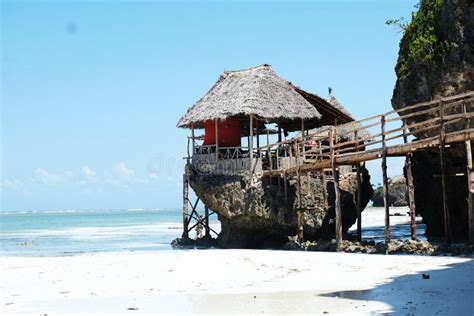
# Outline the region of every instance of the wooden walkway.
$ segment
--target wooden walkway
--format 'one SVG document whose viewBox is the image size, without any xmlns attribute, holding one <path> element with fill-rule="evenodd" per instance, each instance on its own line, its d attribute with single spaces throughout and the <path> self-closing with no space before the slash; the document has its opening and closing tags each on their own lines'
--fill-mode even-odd
<svg viewBox="0 0 474 316">
<path fill-rule="evenodd" d="M 414 191 L 411 167 L 411 157 L 413 152 L 429 148 L 439 148 L 440 155 L 443 196 L 443 203 L 446 243 L 450 242 L 449 214 L 446 189 L 446 176 L 444 164 L 445 146 L 455 143 L 465 143 L 466 148 L 468 197 L 469 227 L 470 241 L 474 244 L 474 216 L 472 204 L 473 182 L 471 142 L 474 138 L 474 129 L 471 120 L 474 115 L 472 108 L 474 101 L 474 91 L 433 101 L 421 103 L 339 126 L 331 126 L 309 133 L 303 130 L 300 137 L 258 148 L 259 152 L 266 152 L 271 159 L 268 170 L 263 171 L 263 176 L 282 176 L 306 174 L 307 172 L 318 173 L 329 169 L 333 173 L 336 198 L 335 204 L 336 212 L 336 240 L 340 248 L 342 240 L 342 226 L 338 167 L 344 165 L 356 165 L 359 187 L 360 181 L 361 163 L 382 158 L 382 167 L 385 209 L 385 240 L 387 244 L 390 240 L 390 232 L 388 194 L 387 157 L 406 157 L 407 178 L 412 222 L 412 238 L 416 239 Z M 358 201 L 358 234 L 360 238 L 361 207 Z M 282 156 L 289 157 L 290 164 L 280 164 Z"/>
</svg>

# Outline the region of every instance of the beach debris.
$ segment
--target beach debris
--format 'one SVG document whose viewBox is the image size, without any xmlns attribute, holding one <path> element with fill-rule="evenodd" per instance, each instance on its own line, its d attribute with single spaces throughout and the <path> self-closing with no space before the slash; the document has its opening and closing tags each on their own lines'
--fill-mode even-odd
<svg viewBox="0 0 474 316">
<path fill-rule="evenodd" d="M 430 275 L 428 274 L 424 274 L 423 272 L 422 277 L 424 279 L 430 279 Z"/>
<path fill-rule="evenodd" d="M 137 307 L 130 307 L 126 309 L 128 310 L 135 311 L 140 309 Z"/>
</svg>

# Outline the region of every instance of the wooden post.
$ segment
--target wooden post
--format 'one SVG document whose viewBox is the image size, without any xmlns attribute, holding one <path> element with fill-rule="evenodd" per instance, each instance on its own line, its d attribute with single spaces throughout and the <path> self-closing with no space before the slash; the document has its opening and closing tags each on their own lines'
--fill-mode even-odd
<svg viewBox="0 0 474 316">
<path fill-rule="evenodd" d="M 260 148 L 259 131 L 259 124 L 257 119 L 256 121 L 256 146 L 258 155 L 257 160 L 260 156 L 261 158 Z"/>
<path fill-rule="evenodd" d="M 468 188 L 467 194 L 468 213 L 469 235 L 469 242 L 474 245 L 474 222 L 473 201 L 472 199 L 473 195 L 473 189 L 472 187 L 473 181 L 472 175 L 473 169 L 472 155 L 471 140 L 465 141 L 466 153 L 466 165 Z M 470 119 L 466 117 L 465 126 L 466 130 L 470 128 Z M 466 115 L 467 113 L 467 103 L 463 103 L 463 110 Z"/>
<path fill-rule="evenodd" d="M 219 140 L 218 125 L 218 121 L 219 120 L 215 119 L 215 135 L 216 141 L 215 139 L 216 143 L 216 164 L 219 157 L 219 143 L 218 138 Z"/>
<path fill-rule="evenodd" d="M 467 200 L 468 204 L 469 236 L 469 240 L 471 244 L 474 244 L 474 218 L 473 205 L 472 194 L 473 196 L 472 187 L 472 181 L 473 181 L 472 177 L 473 167 L 472 158 L 471 141 L 465 141 L 466 150 L 467 172 L 468 192 Z"/>
<path fill-rule="evenodd" d="M 301 124 L 302 140 L 302 157 L 304 162 L 305 156 L 305 152 L 306 154 L 305 147 L 306 138 L 305 140 L 305 134 L 304 119 L 301 119 Z"/>
<path fill-rule="evenodd" d="M 287 171 L 283 170 L 283 174 L 284 188 L 285 197 L 285 201 L 287 201 L 287 194 L 288 196 L 287 192 L 288 194 L 287 189 L 287 181 L 286 172 Z"/>
<path fill-rule="evenodd" d="M 210 238 L 210 234 L 209 217 L 209 209 L 206 205 L 205 207 L 205 238 L 208 239 Z"/>
<path fill-rule="evenodd" d="M 407 184 L 409 199 L 410 216 L 411 230 L 411 238 L 412 240 L 416 240 L 416 213 L 415 196 L 413 180 L 412 166 L 412 162 L 411 159 L 412 155 L 410 152 L 406 157 L 405 166 L 407 178 Z"/>
<path fill-rule="evenodd" d="M 328 200 L 327 187 L 327 183 L 326 176 L 324 170 L 322 170 L 322 176 L 323 192 L 324 208 L 327 209 L 328 207 Z"/>
<path fill-rule="evenodd" d="M 194 124 L 192 124 L 192 130 L 191 128 L 192 136 L 192 155 L 196 154 L 195 153 L 195 135 Z"/>
<path fill-rule="evenodd" d="M 444 154 L 445 146 L 445 137 L 444 114 L 444 105 L 441 100 L 440 107 L 440 135 L 439 133 L 440 141 L 439 139 L 440 145 L 440 166 L 441 172 L 443 207 L 444 220 L 445 240 L 446 244 L 450 244 L 451 242 L 450 222 L 449 209 L 447 195 L 447 180 L 445 163 L 444 159 L 445 153 Z"/>
<path fill-rule="evenodd" d="M 336 237 L 337 251 L 342 251 L 342 216 L 340 195 L 339 180 L 339 175 L 336 166 L 334 148 L 335 141 L 337 143 L 335 129 L 331 129 L 330 134 L 330 143 L 331 161 L 334 187 L 335 191 L 335 207 Z"/>
<path fill-rule="evenodd" d="M 382 145 L 382 164 L 383 186 L 383 195 L 385 211 L 385 244 L 387 245 L 390 241 L 390 230 L 389 197 L 388 187 L 387 166 L 387 161 L 386 154 L 387 152 L 385 138 L 385 116 L 381 116 L 381 123 Z"/>
<path fill-rule="evenodd" d="M 271 151 L 270 147 L 269 134 L 269 129 L 267 129 L 267 139 L 266 137 L 267 143 L 267 157 L 269 164 L 269 168 L 271 172 L 273 168 L 272 163 Z"/>
<path fill-rule="evenodd" d="M 249 149 L 250 167 L 250 171 L 254 170 L 253 169 L 253 114 L 250 114 L 250 118 L 249 143 Z"/>
<path fill-rule="evenodd" d="M 182 238 L 189 238 L 188 230 L 189 220 L 188 211 L 188 207 L 189 201 L 188 200 L 189 186 L 187 174 L 187 170 L 183 175 L 183 231 Z"/>
<path fill-rule="evenodd" d="M 415 241 L 417 237 L 416 234 L 416 211 L 415 196 L 413 179 L 412 166 L 412 152 L 406 155 L 405 166 L 407 180 L 407 184 L 410 213 L 410 217 L 411 239 Z M 407 124 L 405 120 L 403 122 L 403 139 L 405 144 L 409 143 L 408 142 L 408 137 Z"/>
<path fill-rule="evenodd" d="M 357 218 L 357 240 L 360 241 L 362 240 L 362 214 L 361 216 L 362 208 L 362 202 L 361 181 L 361 167 L 359 162 L 356 166 L 357 170 L 356 174 L 357 180 L 357 196 L 356 200 Z M 354 139 L 356 142 L 356 150 L 358 153 L 359 149 L 358 134 L 356 130 L 355 132 Z"/>
</svg>

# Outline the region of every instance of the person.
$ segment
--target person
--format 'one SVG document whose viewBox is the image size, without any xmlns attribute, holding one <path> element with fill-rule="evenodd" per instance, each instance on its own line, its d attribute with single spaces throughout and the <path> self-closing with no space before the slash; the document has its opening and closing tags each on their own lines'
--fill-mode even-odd
<svg viewBox="0 0 474 316">
<path fill-rule="evenodd" d="M 198 222 L 196 226 L 196 240 L 199 239 L 201 239 L 203 236 L 203 217 L 201 216 L 199 216 Z"/>
</svg>

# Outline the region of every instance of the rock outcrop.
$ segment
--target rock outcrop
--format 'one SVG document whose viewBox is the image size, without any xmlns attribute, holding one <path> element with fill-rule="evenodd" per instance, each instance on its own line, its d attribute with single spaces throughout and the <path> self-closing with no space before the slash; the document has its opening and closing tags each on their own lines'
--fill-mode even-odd
<svg viewBox="0 0 474 316">
<path fill-rule="evenodd" d="M 190 183 L 197 196 L 211 209 L 216 212 L 221 223 L 221 232 L 218 238 L 218 246 L 225 248 L 281 248 L 288 240 L 288 236 L 293 236 L 297 234 L 298 226 L 298 212 L 304 214 L 304 238 L 308 240 L 328 239 L 333 238 L 335 230 L 334 187 L 332 182 L 327 182 L 328 208 L 324 208 L 323 185 L 321 179 L 313 176 L 301 176 L 301 192 L 298 191 L 297 177 L 288 178 L 286 185 L 287 194 L 285 196 L 285 186 L 283 178 L 275 177 L 258 177 L 211 175 L 191 171 Z M 356 221 L 357 213 L 354 201 L 357 187 L 355 173 L 350 173 L 340 178 L 343 230 L 347 231 Z M 362 185 L 363 207 L 367 205 L 373 193 L 368 172 L 364 168 Z M 301 208 L 298 198 L 301 194 Z"/>
<path fill-rule="evenodd" d="M 393 93 L 392 104 L 396 110 L 409 105 L 474 90 L 474 2 L 470 0 L 422 0 L 418 11 L 406 29 L 400 44 L 400 51 L 396 69 L 397 75 L 397 82 Z M 444 234 L 443 230 L 444 226 L 441 187 L 439 149 L 431 149 L 423 151 L 415 152 L 412 159 L 417 213 L 421 214 L 426 225 L 426 233 L 428 237 L 440 237 Z M 454 240 L 467 240 L 467 179 L 465 175 L 466 157 L 464 145 L 460 144 L 445 149 L 445 159 L 448 176 L 448 205 L 451 216 L 451 229 Z M 430 135 L 416 134 L 419 139 Z M 426 43 L 425 47 L 419 44 Z"/>
<path fill-rule="evenodd" d="M 390 206 L 408 206 L 408 194 L 406 180 L 404 176 L 398 176 L 389 179 L 389 202 Z M 384 206 L 383 194 L 383 190 L 381 186 L 380 186 L 375 189 L 372 199 L 373 203 L 372 205 L 378 207 Z"/>
</svg>

